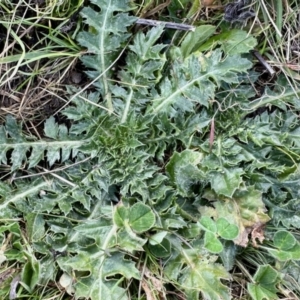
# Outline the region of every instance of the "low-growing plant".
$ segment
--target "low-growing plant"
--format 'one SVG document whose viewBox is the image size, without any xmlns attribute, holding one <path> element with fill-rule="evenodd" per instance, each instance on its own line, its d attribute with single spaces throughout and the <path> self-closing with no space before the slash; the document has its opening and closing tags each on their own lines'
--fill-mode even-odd
<svg viewBox="0 0 300 300">
<path fill-rule="evenodd" d="M 243 261 L 251 262 L 252 270 L 246 273 L 248 294 L 254 299 L 277 299 L 287 291 L 299 296 L 299 289 L 290 282 L 299 280 L 299 237 L 290 230 L 300 229 L 298 212 L 299 120 L 293 109 L 299 106 L 297 93 L 283 88 L 284 79 L 279 78 L 275 89 L 252 101 L 255 94 L 254 85 L 258 75 L 250 70 L 252 66 L 248 53 L 256 44 L 255 39 L 236 29 L 215 38 L 215 27 L 203 25 L 187 35 L 181 44 L 167 49 L 162 39 L 164 26 L 138 31 L 134 36 L 129 33 L 137 18 L 129 14 L 132 8 L 127 1 L 109 0 L 94 0 L 93 5 L 82 8 L 81 15 L 86 26 L 77 36 L 77 42 L 87 50 L 81 59 L 95 90 L 68 87 L 69 105 L 60 112 L 69 122 L 69 126 L 50 117 L 44 124 L 43 138 L 22 133 L 22 125 L 9 115 L 0 129 L 0 162 L 11 168 L 0 184 L 1 243 L 0 262 L 11 270 L 16 284 L 1 292 L 3 297 L 34 294 L 41 286 L 59 282 L 59 298 L 64 293 L 79 299 L 174 299 L 173 295 L 186 299 L 233 299 L 228 282 L 232 279 L 231 270 Z M 258 257 L 261 253 L 266 260 L 263 264 L 256 265 L 247 254 L 248 249 L 255 249 Z M 257 108 L 269 105 L 272 109 L 257 114 Z"/>
</svg>

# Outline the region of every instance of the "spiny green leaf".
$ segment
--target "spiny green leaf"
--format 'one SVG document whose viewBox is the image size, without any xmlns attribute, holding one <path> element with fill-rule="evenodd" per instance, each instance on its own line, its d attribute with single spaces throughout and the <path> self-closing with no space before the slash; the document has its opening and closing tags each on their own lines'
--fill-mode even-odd
<svg viewBox="0 0 300 300">
<path fill-rule="evenodd" d="M 56 161 L 60 160 L 63 162 L 70 158 L 71 151 L 75 151 L 86 142 L 79 139 L 75 140 L 70 136 L 69 136 L 65 125 L 58 125 L 54 122 L 54 118 L 50 117 L 45 123 L 45 134 L 53 139 L 52 141 L 42 140 L 36 141 L 35 137 L 27 140 L 25 135 L 22 135 L 22 131 L 21 128 L 12 117 L 8 117 L 4 127 L 2 124 L 0 127 L 0 134 L 2 142 L 0 145 L 0 162 L 7 164 L 7 154 L 9 150 L 12 150 L 10 159 L 12 164 L 12 170 L 17 170 L 27 163 L 29 164 L 29 168 L 35 167 L 44 157 L 44 153 L 46 150 L 48 163 L 52 166 Z M 60 152 L 61 149 L 62 155 Z"/>
<path fill-rule="evenodd" d="M 110 83 L 109 81 L 111 72 L 110 68 L 113 62 L 121 50 L 123 45 L 130 36 L 127 32 L 127 27 L 133 24 L 136 18 L 125 13 L 125 12 L 130 10 L 129 1 L 124 1 L 110 0 L 104 1 L 98 0 L 94 0 L 93 3 L 100 8 L 100 12 L 95 11 L 90 7 L 84 7 L 80 12 L 86 23 L 93 29 L 89 32 L 85 31 L 80 32 L 77 37 L 77 40 L 80 44 L 88 49 L 90 53 L 95 53 L 94 56 L 87 55 L 80 58 L 86 67 L 96 70 L 96 72 L 88 72 L 89 76 L 93 79 L 99 76 L 98 84 L 95 84 L 100 90 L 102 96 L 107 105 L 107 109 L 111 112 L 113 111 L 113 107 L 111 95 Z"/>
<path fill-rule="evenodd" d="M 105 260 L 104 263 L 103 268 L 103 272 L 102 274 L 104 278 L 112 276 L 116 274 L 120 274 L 126 278 L 129 279 L 133 278 L 138 279 L 142 278 L 141 277 L 140 273 L 135 266 L 135 263 L 132 261 L 124 258 L 124 255 L 121 253 L 114 253 L 110 258 Z"/>
<path fill-rule="evenodd" d="M 9 193 L 7 193 L 5 198 L 1 199 L 2 200 L 0 204 L 0 215 L 1 213 L 5 217 L 6 210 L 10 208 L 8 207 L 13 204 L 16 205 L 21 202 L 26 200 L 24 199 L 31 197 L 32 197 L 39 193 L 41 190 L 49 188 L 51 185 L 51 181 L 47 181 L 35 180 L 37 181 L 32 181 L 30 187 L 26 186 L 23 187 Z"/>
<path fill-rule="evenodd" d="M 225 279 L 229 279 L 229 275 L 221 265 L 204 262 L 196 262 L 193 266 L 182 271 L 182 275 L 180 278 L 180 283 L 184 289 L 191 290 L 196 290 L 200 291 L 205 299 L 211 300 L 220 299 L 229 300 L 230 298 L 229 290 L 220 282 L 220 278 Z"/>
<path fill-rule="evenodd" d="M 160 52 L 166 45 L 158 44 L 154 45 L 163 32 L 163 26 L 159 26 L 151 29 L 145 36 L 142 32 L 138 32 L 134 39 L 133 45 L 129 46 L 129 49 L 133 52 L 129 52 L 126 58 L 126 66 L 119 72 L 119 76 L 123 82 L 126 82 L 127 87 L 115 86 L 112 90 L 114 96 L 120 98 L 125 102 L 125 106 L 123 110 L 121 122 L 124 123 L 128 118 L 129 112 L 132 108 L 136 111 L 138 111 L 151 100 L 154 86 L 161 79 L 161 71 L 166 61 L 165 55 Z"/>
<path fill-rule="evenodd" d="M 222 60 L 222 52 L 217 50 L 212 52 L 210 57 L 206 57 L 202 55 L 198 58 L 194 56 L 189 57 L 184 61 L 175 61 L 172 68 L 174 73 L 173 75 L 175 79 L 171 80 L 167 76 L 162 82 L 160 86 L 161 95 L 153 100 L 151 109 L 148 111 L 157 113 L 166 111 L 172 115 L 175 115 L 175 110 L 183 111 L 192 111 L 196 103 L 208 107 L 208 100 L 214 97 L 215 90 L 222 82 L 233 83 L 238 82 L 238 73 L 245 72 L 251 67 L 251 63 L 246 59 L 242 58 L 239 56 L 229 56 Z"/>
<path fill-rule="evenodd" d="M 133 232 L 130 228 L 125 228 L 127 229 L 122 229 L 118 232 L 117 237 L 118 246 L 128 252 L 133 253 L 136 251 L 144 251 L 144 250 L 143 246 L 146 244 L 147 240 L 140 237 Z"/>
<path fill-rule="evenodd" d="M 83 298 L 83 299 L 88 297 L 93 300 L 100 299 L 113 300 L 117 299 L 124 300 L 128 299 L 126 292 L 126 290 L 120 287 L 121 280 L 112 279 L 105 281 L 88 277 L 81 280 L 75 285 L 76 293 L 75 293 L 78 298 Z"/>
<path fill-rule="evenodd" d="M 298 208 L 300 204 L 300 203 L 299 199 L 294 199 L 290 200 L 286 203 L 282 203 L 274 205 L 270 210 L 270 215 L 272 218 L 272 220 L 277 227 L 281 222 L 286 228 L 290 228 L 292 226 L 299 229 L 300 227 L 300 211 Z M 283 184 L 285 183 L 284 181 Z"/>
<path fill-rule="evenodd" d="M 78 297 L 91 297 L 92 300 L 101 299 L 115 299 L 116 295 L 120 296 L 120 299 L 128 299 L 125 295 L 125 290 L 119 286 L 122 280 L 112 279 L 116 275 L 120 275 L 128 279 L 133 278 L 140 279 L 140 272 L 135 268 L 135 264 L 130 260 L 125 259 L 123 253 L 114 253 L 105 258 L 103 253 L 95 253 L 94 259 L 90 259 L 88 254 L 82 254 L 67 260 L 64 264 L 66 266 L 72 267 L 73 270 L 87 270 L 91 272 L 90 276 L 83 278 L 76 283 L 75 288 L 75 295 Z M 104 257 L 98 261 L 96 258 Z M 112 278 L 108 280 L 105 278 Z M 116 292 L 116 294 L 112 294 Z"/>
<path fill-rule="evenodd" d="M 155 59 L 160 59 L 163 57 L 158 53 L 166 46 L 162 44 L 158 44 L 154 45 L 160 37 L 163 32 L 163 26 L 158 26 L 158 27 L 150 29 L 146 34 L 146 35 L 141 32 L 138 32 L 134 39 L 133 45 L 130 45 L 129 48 L 132 51 L 143 61 Z"/>
</svg>

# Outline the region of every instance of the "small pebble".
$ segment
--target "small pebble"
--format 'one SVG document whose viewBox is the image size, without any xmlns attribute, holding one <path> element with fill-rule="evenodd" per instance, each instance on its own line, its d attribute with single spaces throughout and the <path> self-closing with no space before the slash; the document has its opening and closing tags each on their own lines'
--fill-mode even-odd
<svg viewBox="0 0 300 300">
<path fill-rule="evenodd" d="M 79 84 L 82 80 L 82 73 L 76 72 L 77 71 L 72 71 L 71 74 L 71 81 L 76 84 Z"/>
</svg>

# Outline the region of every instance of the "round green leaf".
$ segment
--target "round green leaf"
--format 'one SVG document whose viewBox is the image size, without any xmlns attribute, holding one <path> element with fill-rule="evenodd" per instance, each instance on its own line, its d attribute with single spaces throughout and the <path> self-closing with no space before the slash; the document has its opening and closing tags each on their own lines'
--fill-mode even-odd
<svg viewBox="0 0 300 300">
<path fill-rule="evenodd" d="M 221 218 L 216 221 L 217 228 L 218 234 L 224 239 L 228 240 L 232 240 L 236 238 L 237 237 L 239 232 L 239 228 L 235 225 L 234 224 L 230 224 L 225 218 Z"/>
<path fill-rule="evenodd" d="M 127 218 L 128 220 L 128 215 L 129 209 L 122 205 L 118 206 L 117 206 L 114 213 L 113 218 L 114 223 L 119 227 L 123 227 L 124 226 L 124 222 Z"/>
<path fill-rule="evenodd" d="M 165 258 L 170 256 L 171 254 L 171 244 L 168 239 L 163 239 L 161 243 L 159 244 L 153 245 L 149 244 L 148 247 L 151 252 L 155 257 L 160 258 Z"/>
<path fill-rule="evenodd" d="M 286 231 L 279 231 L 275 233 L 273 241 L 275 247 L 279 248 L 279 249 L 287 251 L 295 246 L 297 242 L 294 236 L 290 233 Z"/>
<path fill-rule="evenodd" d="M 200 224 L 204 227 L 204 231 L 205 230 L 215 233 L 217 232 L 217 228 L 216 224 L 211 218 L 207 216 L 202 216 L 200 220 Z"/>
<path fill-rule="evenodd" d="M 138 202 L 131 207 L 129 215 L 129 224 L 134 231 L 139 233 L 144 232 L 152 228 L 155 223 L 155 214 L 152 212 L 151 208 L 146 205 L 142 203 Z"/>
<path fill-rule="evenodd" d="M 292 254 L 290 252 L 282 251 L 274 249 L 268 249 L 268 252 L 274 257 L 280 261 L 287 261 L 292 259 Z"/>
<path fill-rule="evenodd" d="M 214 233 L 210 232 L 205 232 L 204 243 L 205 248 L 209 251 L 213 253 L 219 253 L 223 251 L 223 247 L 222 243 L 218 240 Z"/>
</svg>

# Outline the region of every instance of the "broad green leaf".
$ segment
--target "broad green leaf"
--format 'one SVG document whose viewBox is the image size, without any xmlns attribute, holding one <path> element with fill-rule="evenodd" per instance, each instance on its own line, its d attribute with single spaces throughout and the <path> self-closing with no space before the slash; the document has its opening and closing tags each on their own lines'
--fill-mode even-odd
<svg viewBox="0 0 300 300">
<path fill-rule="evenodd" d="M 300 261 L 296 261 L 292 260 L 288 262 L 283 262 L 280 269 L 281 276 L 284 276 L 283 279 L 285 284 L 288 289 L 293 290 L 294 290 L 295 284 L 295 283 L 298 284 L 300 283 Z M 288 281 L 284 280 L 286 278 L 288 278 Z"/>
<path fill-rule="evenodd" d="M 214 34 L 216 27 L 211 25 L 202 25 L 198 27 L 197 27 L 195 31 L 193 32 L 189 32 L 186 36 L 182 43 L 180 48 L 184 58 L 188 57 L 190 54 L 198 50 L 198 49 L 210 36 Z"/>
<path fill-rule="evenodd" d="M 150 237 L 149 240 L 149 244 L 154 245 L 160 244 L 164 238 L 165 238 L 168 233 L 167 231 L 160 231 Z"/>
<path fill-rule="evenodd" d="M 214 205 L 216 209 L 217 218 L 223 218 L 231 220 L 239 229 L 239 234 L 235 241 L 236 244 L 246 247 L 248 243 L 248 237 L 247 228 L 254 228 L 257 226 L 261 226 L 270 220 L 269 216 L 265 213 L 266 209 L 264 204 L 262 201 L 262 196 L 260 192 L 252 187 L 247 188 L 239 189 L 234 194 L 232 198 L 223 198 L 222 196 L 218 197 L 214 192 L 210 191 L 205 193 L 204 197 L 210 200 L 215 201 Z M 219 199 L 219 202 L 214 200 Z"/>
<path fill-rule="evenodd" d="M 21 277 L 22 280 L 26 285 L 29 289 L 29 292 L 32 292 L 33 290 L 39 282 L 40 276 L 40 265 L 36 258 L 31 255 L 32 254 L 26 253 L 27 255 L 28 260 L 24 266 Z"/>
<path fill-rule="evenodd" d="M 39 260 L 40 266 L 40 279 L 39 284 L 44 285 L 48 284 L 50 280 L 51 281 L 55 281 L 58 269 L 56 264 L 53 264 L 53 256 L 46 256 Z M 48 248 L 46 252 L 45 250 L 46 255 L 48 252 Z M 37 252 L 36 247 L 34 247 L 34 248 Z"/>
<path fill-rule="evenodd" d="M 45 223 L 43 215 L 34 213 L 29 213 L 31 214 L 27 214 L 26 219 L 26 228 L 28 237 L 32 243 L 33 242 L 40 240 L 44 235 L 45 233 Z"/>
<path fill-rule="evenodd" d="M 292 259 L 292 254 L 290 252 L 277 250 L 278 249 L 267 249 L 270 254 L 274 257 L 280 261 L 288 261 Z"/>
<path fill-rule="evenodd" d="M 231 29 L 233 30 L 225 31 L 218 35 L 216 35 L 209 39 L 204 45 L 200 46 L 199 51 L 209 50 L 217 45 L 221 45 L 221 46 L 225 53 L 229 55 L 243 53 L 247 53 L 254 48 L 257 44 L 256 39 L 251 35 L 250 35 L 245 31 L 237 29 Z"/>
<path fill-rule="evenodd" d="M 184 260 L 180 254 L 171 256 L 169 260 L 168 259 L 168 264 L 165 266 L 164 271 L 166 278 L 173 281 L 177 281 L 181 272 L 182 267 L 184 263 Z"/>
<path fill-rule="evenodd" d="M 254 280 L 260 284 L 265 286 L 269 286 L 269 289 L 274 292 L 278 291 L 275 285 L 280 279 L 280 274 L 274 269 L 269 265 L 260 265 L 253 278 Z"/>
<path fill-rule="evenodd" d="M 293 248 L 289 249 L 289 251 L 291 254 L 292 259 L 295 260 L 300 260 L 300 244 L 298 241 L 297 243 Z"/>
<path fill-rule="evenodd" d="M 84 277 L 76 283 L 75 288 L 76 292 L 74 293 L 79 297 L 89 297 L 93 300 L 100 299 L 106 299 L 111 300 L 116 299 L 116 295 L 120 299 L 127 299 L 125 290 L 119 286 L 122 280 L 118 280 L 114 279 L 107 280 L 106 278 L 113 278 L 116 274 L 121 275 L 128 279 L 133 278 L 140 280 L 140 275 L 139 271 L 135 268 L 135 264 L 131 261 L 124 258 L 124 254 L 120 253 L 115 253 L 110 256 L 104 259 L 100 259 L 99 261 L 95 260 L 94 264 L 90 264 L 86 265 L 85 270 L 89 269 L 92 273 L 89 277 Z M 75 262 L 67 265 L 72 265 L 75 270 L 79 267 L 84 266 L 83 262 L 77 262 L 73 261 Z M 81 258 L 85 259 L 82 255 Z M 89 256 L 86 253 L 85 256 Z M 102 257 L 99 254 L 98 257 Z"/>
<path fill-rule="evenodd" d="M 280 275 L 278 272 L 269 265 L 261 265 L 258 269 L 253 278 L 255 281 L 255 283 L 248 283 L 248 289 L 249 293 L 254 300 L 258 300 L 269 299 L 267 300 L 279 299 L 277 295 L 278 290 L 276 286 L 280 281 L 281 280 Z"/>
<path fill-rule="evenodd" d="M 216 222 L 218 234 L 224 239 L 228 240 L 232 240 L 236 238 L 238 236 L 239 232 L 239 230 L 237 226 L 228 222 L 225 218 L 219 218 Z"/>
<path fill-rule="evenodd" d="M 58 137 L 58 132 L 59 130 L 58 125 L 55 121 L 54 117 L 52 115 L 50 118 L 46 120 L 44 128 L 44 132 L 46 136 L 50 138 L 55 139 Z"/>
<path fill-rule="evenodd" d="M 104 261 L 102 274 L 104 278 L 112 276 L 116 274 L 120 274 L 124 276 L 125 278 L 129 279 L 134 278 L 140 280 L 141 276 L 139 272 L 135 266 L 135 263 L 132 261 L 124 258 L 124 254 L 120 253 L 115 253 L 109 258 Z"/>
<path fill-rule="evenodd" d="M 269 253 L 280 261 L 296 260 L 300 260 L 300 245 L 298 241 L 293 247 L 285 251 L 286 250 L 280 250 L 268 248 L 267 249 Z"/>
<path fill-rule="evenodd" d="M 17 222 L 12 222 L 7 225 L 2 225 L 0 228 L 0 233 L 2 233 L 6 231 L 8 231 L 15 235 L 19 237 L 21 235 L 21 231 L 20 226 Z"/>
<path fill-rule="evenodd" d="M 222 260 L 224 266 L 227 271 L 231 271 L 234 266 L 236 256 L 238 247 L 231 241 L 224 241 L 223 246 L 223 251 L 220 253 L 219 254 Z"/>
<path fill-rule="evenodd" d="M 0 250 L 0 265 L 4 263 L 7 259 L 7 257 L 5 255 L 3 250 Z"/>
<path fill-rule="evenodd" d="M 235 191 L 239 188 L 243 181 L 242 176 L 245 172 L 240 168 L 234 168 L 230 169 L 225 169 L 221 172 L 212 172 L 210 176 L 211 176 L 211 185 L 213 190 L 218 194 L 224 195 L 228 197 L 232 197 Z"/>
<path fill-rule="evenodd" d="M 207 250 L 213 253 L 219 253 L 223 251 L 223 246 L 221 242 L 220 242 L 215 234 L 211 232 L 205 232 L 204 239 L 204 245 Z"/>
<path fill-rule="evenodd" d="M 247 285 L 247 289 L 253 300 L 272 300 L 279 299 L 277 295 L 274 293 L 265 288 L 264 286 L 252 284 L 253 283 L 248 283 Z"/>
<path fill-rule="evenodd" d="M 178 188 L 181 194 L 187 195 L 192 184 L 199 181 L 204 178 L 204 174 L 199 170 L 197 166 L 203 158 L 203 154 L 200 152 L 198 152 L 187 149 L 180 153 L 175 152 L 172 156 L 169 162 L 166 167 L 166 169 L 172 181 Z"/>
<path fill-rule="evenodd" d="M 153 245 L 151 244 L 148 245 L 148 247 L 151 252 L 155 257 L 160 258 L 166 258 L 170 256 L 171 254 L 171 244 L 167 238 L 164 238 L 161 243 Z"/>
</svg>

